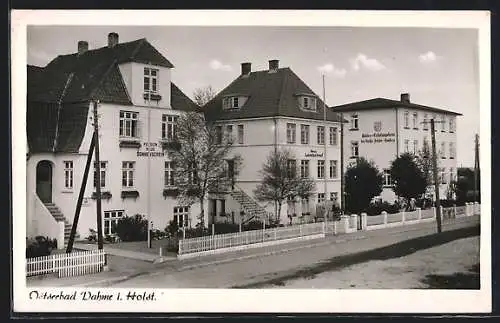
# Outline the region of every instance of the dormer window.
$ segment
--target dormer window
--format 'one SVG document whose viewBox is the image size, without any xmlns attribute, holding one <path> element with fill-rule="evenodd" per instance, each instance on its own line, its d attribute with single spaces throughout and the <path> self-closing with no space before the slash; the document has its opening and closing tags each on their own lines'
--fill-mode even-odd
<svg viewBox="0 0 500 323">
<path fill-rule="evenodd" d="M 227 110 L 228 109 L 237 109 L 241 107 L 241 101 L 239 97 L 235 96 L 233 97 L 227 97 L 223 98 L 223 109 Z"/>
<path fill-rule="evenodd" d="M 158 77 L 159 71 L 160 70 L 146 67 L 144 69 L 144 91 L 146 92 L 157 93 L 158 91 Z"/>
<path fill-rule="evenodd" d="M 301 109 L 309 111 L 316 111 L 317 103 L 317 101 L 315 97 L 311 96 L 299 96 L 299 105 Z"/>
</svg>

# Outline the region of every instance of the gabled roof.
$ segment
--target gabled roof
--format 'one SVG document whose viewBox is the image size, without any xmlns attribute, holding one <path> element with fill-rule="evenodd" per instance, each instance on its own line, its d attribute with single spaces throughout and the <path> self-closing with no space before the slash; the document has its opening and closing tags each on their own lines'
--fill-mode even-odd
<svg viewBox="0 0 500 323">
<path fill-rule="evenodd" d="M 145 63 L 170 68 L 174 66 L 144 38 L 135 41 L 119 43 L 112 47 L 104 47 L 87 51 L 81 55 L 77 53 L 58 56 L 47 65 L 42 71 L 38 71 L 32 74 L 42 74 L 43 81 L 30 88 L 29 99 L 34 101 L 49 102 L 80 102 L 92 99 L 98 99 L 102 101 L 111 101 L 123 104 L 131 104 L 124 84 L 118 69 L 119 64 L 131 62 Z M 104 87 L 102 82 L 107 82 Z M 32 68 L 32 72 L 36 70 Z"/>
<path fill-rule="evenodd" d="M 323 120 L 323 101 L 289 68 L 279 68 L 274 73 L 267 70 L 251 72 L 248 76 L 241 75 L 231 83 L 203 107 L 206 119 L 211 121 L 218 120 L 240 119 L 251 118 L 282 116 L 309 119 Z M 248 99 L 240 109 L 226 110 L 222 110 L 222 99 L 229 95 L 239 95 L 248 97 Z M 298 105 L 298 95 L 309 95 L 317 97 L 319 101 L 316 112 L 310 112 L 301 110 Z M 340 116 L 332 111 L 331 109 L 327 109 L 327 120 L 332 121 L 340 121 Z"/>
<path fill-rule="evenodd" d="M 398 107 L 417 109 L 426 111 L 456 115 L 462 115 L 462 114 L 452 111 L 408 102 L 388 99 L 382 98 L 375 98 L 373 99 L 365 100 L 332 107 L 334 111 L 339 112 L 344 112 L 365 110 L 386 109 L 392 109 Z"/>
</svg>

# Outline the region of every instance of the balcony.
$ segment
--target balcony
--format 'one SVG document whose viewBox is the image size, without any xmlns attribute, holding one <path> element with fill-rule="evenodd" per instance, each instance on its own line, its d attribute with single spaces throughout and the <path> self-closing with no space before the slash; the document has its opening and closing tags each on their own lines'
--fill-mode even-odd
<svg viewBox="0 0 500 323">
<path fill-rule="evenodd" d="M 157 93 L 145 92 L 144 94 L 143 92 L 143 97 L 145 100 L 156 101 L 160 101 L 162 99 L 161 95 L 160 95 Z"/>
</svg>

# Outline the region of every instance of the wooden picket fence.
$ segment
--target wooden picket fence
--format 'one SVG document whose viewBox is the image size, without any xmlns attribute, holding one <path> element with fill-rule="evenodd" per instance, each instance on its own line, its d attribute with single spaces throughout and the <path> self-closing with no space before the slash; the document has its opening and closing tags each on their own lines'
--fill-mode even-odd
<svg viewBox="0 0 500 323">
<path fill-rule="evenodd" d="M 57 273 L 59 278 L 66 277 L 71 277 L 97 273 L 102 271 L 104 266 L 106 263 L 106 255 L 104 250 L 93 250 L 89 251 L 83 251 L 73 252 L 68 254 L 64 253 L 26 259 L 26 275 L 31 276 Z"/>
</svg>

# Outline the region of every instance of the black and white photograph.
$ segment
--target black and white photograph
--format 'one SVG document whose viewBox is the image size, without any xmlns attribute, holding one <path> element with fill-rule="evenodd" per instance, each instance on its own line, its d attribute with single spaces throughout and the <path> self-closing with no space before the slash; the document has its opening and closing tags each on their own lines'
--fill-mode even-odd
<svg viewBox="0 0 500 323">
<path fill-rule="evenodd" d="M 402 12 L 387 13 L 320 11 L 120 11 L 81 12 L 21 11 L 12 13 L 13 137 L 13 226 L 14 308 L 31 312 L 85 311 L 118 312 L 483 312 L 491 310 L 490 79 L 489 12 L 460 13 Z"/>
</svg>

